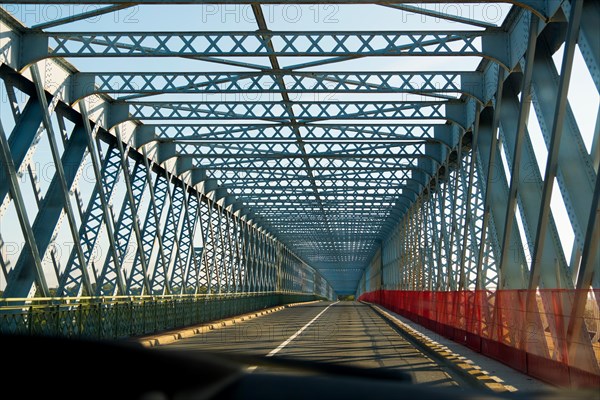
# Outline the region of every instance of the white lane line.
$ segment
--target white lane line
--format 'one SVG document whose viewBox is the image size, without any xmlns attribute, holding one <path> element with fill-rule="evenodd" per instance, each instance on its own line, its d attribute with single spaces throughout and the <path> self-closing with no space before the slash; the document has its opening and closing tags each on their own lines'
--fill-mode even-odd
<svg viewBox="0 0 600 400">
<path fill-rule="evenodd" d="M 266 357 L 272 357 L 288 345 L 292 341 L 298 336 L 306 329 L 324 313 L 332 306 L 338 303 L 340 301 L 336 301 L 336 302 L 329 305 L 310 321 L 276 348 L 266 355 Z"/>
</svg>

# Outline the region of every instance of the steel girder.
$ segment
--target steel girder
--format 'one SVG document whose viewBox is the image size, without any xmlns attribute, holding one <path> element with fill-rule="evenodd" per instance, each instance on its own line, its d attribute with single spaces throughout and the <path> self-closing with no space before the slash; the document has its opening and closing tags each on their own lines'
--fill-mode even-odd
<svg viewBox="0 0 600 400">
<path fill-rule="evenodd" d="M 590 23 L 598 9 L 586 1 L 581 22 L 573 23 L 568 1 L 518 1 L 500 29 L 478 21 L 462 20 L 479 30 L 406 32 L 398 31 L 270 31 L 260 18 L 260 6 L 253 4 L 260 30 L 253 32 L 44 32 L 67 21 L 51 21 L 31 30 L 12 23 L 11 50 L 4 56 L 3 78 L 17 124 L 7 139 L 15 169 L 36 176 L 27 158 L 35 151 L 35 143 L 55 106 L 68 111 L 77 126 L 85 128 L 77 116 L 89 102 L 101 102 L 100 112 L 89 114 L 94 127 L 80 132 L 99 136 L 121 158 L 117 175 L 123 178 L 126 193 L 116 218 L 111 214 L 111 183 L 92 193 L 80 224 L 63 200 L 69 228 L 81 236 L 66 265 L 57 269 L 57 275 L 74 277 L 66 286 L 80 294 L 80 287 L 97 294 L 234 292 L 242 290 L 315 290 L 324 280 L 305 263 L 320 267 L 350 263 L 358 268 L 370 265 L 360 288 L 376 283 L 391 288 L 445 290 L 498 287 L 518 288 L 537 283 L 530 278 L 524 237 L 540 255 L 543 287 L 567 287 L 577 280 L 577 254 L 587 254 L 585 227 L 594 211 L 593 188 L 597 174 L 568 104 L 551 56 L 564 40 L 558 33 L 571 28 L 569 52 L 577 41 L 594 82 L 598 87 L 597 29 Z M 68 70 L 55 86 L 45 82 L 50 111 L 33 116 L 28 125 L 17 115 L 35 113 L 35 107 L 18 107 L 12 87 L 16 73 L 43 59 L 64 64 L 58 57 L 183 57 L 240 67 L 243 71 L 135 73 Z M 530 98 L 551 154 L 550 176 L 555 175 L 576 237 L 574 255 L 564 255 L 552 213 L 538 213 L 539 204 L 547 203 L 554 182 L 526 169 L 535 160 L 526 126 Z M 416 56 L 479 57 L 483 60 L 476 71 L 399 71 L 357 70 L 311 71 L 307 68 L 372 56 L 405 57 Z M 32 230 L 29 241 L 43 250 L 20 254 L 48 261 L 46 247 L 58 234 Z M 270 94 L 268 101 L 197 101 L 202 94 Z M 355 96 L 351 101 L 290 101 L 289 94 L 337 93 Z M 57 170 L 55 201 L 71 190 L 80 198 L 77 180 Z M 13 186 L 1 182 L 2 212 L 18 197 Z M 281 69 L 277 57 L 321 57 Z M 89 261 L 96 241 L 110 250 L 98 264 Z M 345 287 L 339 291 L 354 291 L 352 280 L 331 271 L 328 276 Z M 231 57 L 267 57 L 271 67 L 231 59 Z M 117 1 L 115 6 L 71 18 L 76 20 L 132 5 Z M 59 229 L 63 211 L 40 222 Z M 360 96 L 371 93 L 389 96 L 385 100 L 363 101 Z M 46 213 L 48 194 L 37 197 L 41 216 Z M 26 281 L 44 286 L 39 273 L 27 273 Z M 132 246 L 133 265 L 124 267 L 127 246 Z M 555 141 L 558 122 L 569 140 Z M 436 17 L 459 21 L 449 15 L 421 10 Z M 416 7 L 377 2 L 410 11 Z M 173 101 L 159 98 L 168 95 L 186 96 Z M 41 95 L 29 90 L 32 105 Z M 171 2 L 212 5 L 212 1 Z M 335 1 L 341 5 L 371 1 Z M 105 103 L 108 94 L 119 100 Z M 138 214 L 147 216 L 140 227 Z M 502 162 L 512 171 L 505 175 Z"/>
<path fill-rule="evenodd" d="M 179 94 L 204 94 L 289 93 L 299 94 L 304 93 L 402 93 L 425 94 L 466 94 L 482 102 L 487 98 L 485 76 L 480 72 L 408 72 L 396 73 L 372 71 L 368 72 L 313 72 L 291 71 L 260 71 L 258 72 L 241 72 L 234 74 L 221 72 L 189 73 L 120 73 L 116 72 L 106 73 L 89 73 L 79 72 L 71 76 L 71 97 L 74 102 L 91 95 L 103 93 L 120 96 L 128 95 Z M 286 84 L 284 88 L 279 83 L 280 79 Z"/>
<path fill-rule="evenodd" d="M 479 56 L 488 58 L 508 68 L 512 61 L 507 51 L 508 35 L 500 29 L 488 29 L 484 31 L 416 31 L 404 32 L 398 31 L 332 32 L 278 32 L 270 31 L 266 34 L 259 32 L 188 32 L 184 33 L 162 32 L 155 33 L 143 32 L 64 32 L 48 33 L 29 32 L 23 36 L 23 45 L 19 69 L 23 69 L 35 62 L 48 57 L 172 57 L 176 56 L 201 57 L 228 57 L 243 56 L 248 57 L 271 56 L 277 57 L 294 56 L 343 56 L 347 57 L 368 56 Z"/>
<path fill-rule="evenodd" d="M 453 135 L 453 127 L 449 125 L 437 124 L 410 124 L 403 122 L 396 125 L 383 123 L 353 124 L 323 124 L 316 123 L 304 124 L 296 127 L 286 123 L 250 125 L 246 124 L 220 124 L 216 125 L 174 124 L 156 125 L 146 124 L 136 127 L 136 145 L 140 146 L 156 140 L 163 142 L 176 141 L 208 142 L 219 141 L 258 141 L 274 142 L 290 140 L 295 140 L 293 129 L 298 128 L 303 136 L 303 141 L 309 142 L 314 141 L 320 142 L 331 141 L 337 142 L 352 141 L 376 141 L 421 139 L 438 140 L 453 148 L 455 143 L 452 139 Z"/>
<path fill-rule="evenodd" d="M 411 101 L 329 102 L 311 102 L 301 101 L 295 102 L 291 108 L 283 103 L 275 102 L 162 102 L 140 101 L 116 102 L 112 104 L 109 116 L 109 126 L 115 126 L 128 120 L 153 121 L 168 120 L 172 121 L 183 120 L 187 121 L 204 120 L 257 120 L 271 122 L 282 122 L 293 119 L 298 123 L 302 123 L 327 120 L 436 120 L 451 121 L 462 127 L 468 126 L 464 101 Z"/>
</svg>

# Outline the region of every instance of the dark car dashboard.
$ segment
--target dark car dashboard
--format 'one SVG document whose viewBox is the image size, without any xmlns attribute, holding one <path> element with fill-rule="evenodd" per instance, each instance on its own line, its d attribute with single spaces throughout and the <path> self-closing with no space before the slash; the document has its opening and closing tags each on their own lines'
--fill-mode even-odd
<svg viewBox="0 0 600 400">
<path fill-rule="evenodd" d="M 441 400 L 460 399 L 581 399 L 600 398 L 596 391 L 560 391 L 533 393 L 492 393 L 475 389 L 451 388 L 435 388 L 412 383 L 409 375 L 403 372 L 371 370 L 275 357 L 271 358 L 220 354 L 188 354 L 163 350 L 147 349 L 133 342 L 107 342 L 41 337 L 0 335 L 0 350 L 3 357 L 2 380 L 5 391 L 10 386 L 12 392 L 22 393 L 22 399 L 106 399 L 181 400 L 228 399 L 284 400 L 415 399 L 437 399 Z"/>
</svg>

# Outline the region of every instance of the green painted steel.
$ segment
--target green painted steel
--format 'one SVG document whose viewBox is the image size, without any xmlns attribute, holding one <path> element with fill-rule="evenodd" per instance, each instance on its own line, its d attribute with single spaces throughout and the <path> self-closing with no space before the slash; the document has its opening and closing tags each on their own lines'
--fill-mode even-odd
<svg viewBox="0 0 600 400">
<path fill-rule="evenodd" d="M 25 305 L 22 300 L 0 300 L 0 332 L 6 334 L 25 334 L 59 336 L 73 338 L 116 339 L 145 335 L 172 329 L 205 323 L 280 305 L 323 299 L 323 297 L 302 293 L 267 292 L 267 293 L 218 294 L 163 296 L 135 296 L 29 299 Z"/>
</svg>

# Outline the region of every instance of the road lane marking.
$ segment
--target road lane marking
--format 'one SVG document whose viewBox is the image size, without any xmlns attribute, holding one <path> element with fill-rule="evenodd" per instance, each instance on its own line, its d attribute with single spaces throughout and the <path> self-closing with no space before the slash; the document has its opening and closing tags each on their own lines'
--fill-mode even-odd
<svg viewBox="0 0 600 400">
<path fill-rule="evenodd" d="M 340 301 L 336 301 L 336 302 L 329 305 L 310 321 L 276 348 L 266 355 L 266 357 L 272 357 L 284 348 L 298 336 L 306 329 L 324 313 L 332 306 L 338 303 Z"/>
</svg>

